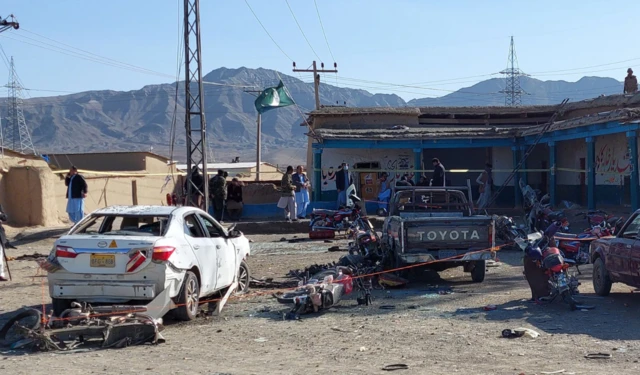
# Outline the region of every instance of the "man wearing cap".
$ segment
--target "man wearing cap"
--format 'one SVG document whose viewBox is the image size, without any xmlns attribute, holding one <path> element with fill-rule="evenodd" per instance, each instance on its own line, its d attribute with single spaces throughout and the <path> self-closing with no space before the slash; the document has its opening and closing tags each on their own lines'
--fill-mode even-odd
<svg viewBox="0 0 640 375">
<path fill-rule="evenodd" d="M 638 84 L 637 79 L 635 75 L 633 75 L 633 71 L 630 67 L 627 71 L 628 75 L 625 77 L 624 86 L 624 94 L 633 94 L 637 93 L 638 89 Z"/>
</svg>

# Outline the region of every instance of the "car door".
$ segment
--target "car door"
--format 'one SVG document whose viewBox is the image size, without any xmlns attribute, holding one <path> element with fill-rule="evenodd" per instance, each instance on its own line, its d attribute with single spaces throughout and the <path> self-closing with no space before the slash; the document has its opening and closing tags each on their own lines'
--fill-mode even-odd
<svg viewBox="0 0 640 375">
<path fill-rule="evenodd" d="M 231 241 L 227 239 L 225 230 L 214 220 L 206 214 L 197 214 L 209 234 L 210 240 L 215 249 L 216 254 L 217 268 L 215 288 L 217 290 L 230 286 L 233 281 L 236 271 L 239 266 L 236 262 L 236 250 L 234 245 Z"/>
<path fill-rule="evenodd" d="M 640 236 L 635 241 L 630 251 L 629 258 L 629 269 L 630 275 L 627 284 L 633 287 L 640 288 Z"/>
<path fill-rule="evenodd" d="M 201 279 L 201 295 L 206 295 L 211 293 L 215 290 L 215 286 L 217 277 L 217 256 L 215 246 L 209 237 L 208 231 L 206 231 L 196 213 L 189 213 L 184 216 L 184 226 L 185 238 L 193 250 L 198 262 Z"/>
<path fill-rule="evenodd" d="M 627 284 L 632 278 L 631 257 L 633 248 L 638 245 L 638 235 L 640 228 L 640 215 L 635 215 L 628 222 L 611 242 L 607 262 L 607 268 L 612 275 Z"/>
</svg>

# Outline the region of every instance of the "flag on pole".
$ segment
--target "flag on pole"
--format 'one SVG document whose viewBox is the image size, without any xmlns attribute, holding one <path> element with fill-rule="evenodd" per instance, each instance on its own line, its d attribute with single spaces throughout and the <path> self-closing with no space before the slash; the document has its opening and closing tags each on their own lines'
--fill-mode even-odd
<svg viewBox="0 0 640 375">
<path fill-rule="evenodd" d="M 288 94 L 286 89 L 282 81 L 280 81 L 277 87 L 273 87 L 265 89 L 257 98 L 255 101 L 255 106 L 259 114 L 261 114 L 271 109 L 283 107 L 295 104 L 292 98 Z"/>
</svg>

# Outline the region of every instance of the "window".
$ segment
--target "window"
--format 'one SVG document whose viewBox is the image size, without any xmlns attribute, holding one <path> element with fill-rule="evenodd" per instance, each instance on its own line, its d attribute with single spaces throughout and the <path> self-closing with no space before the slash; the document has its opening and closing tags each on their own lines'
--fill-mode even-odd
<svg viewBox="0 0 640 375">
<path fill-rule="evenodd" d="M 640 214 L 633 219 L 633 220 L 624 230 L 622 237 L 627 238 L 635 238 L 638 236 L 640 228 Z"/>
<path fill-rule="evenodd" d="M 202 230 L 201 226 L 195 214 L 190 214 L 184 218 L 184 230 L 186 234 L 192 237 L 199 238 L 207 237 Z"/>
<path fill-rule="evenodd" d="M 163 236 L 166 232 L 169 220 L 169 216 L 154 216 L 132 215 L 103 215 L 95 214 L 83 220 L 83 223 L 71 234 L 90 234 L 113 235 L 124 235 Z"/>
<path fill-rule="evenodd" d="M 222 230 L 211 220 L 210 219 L 203 215 L 198 215 L 202 221 L 211 238 L 216 238 L 223 237 L 224 234 Z"/>
</svg>

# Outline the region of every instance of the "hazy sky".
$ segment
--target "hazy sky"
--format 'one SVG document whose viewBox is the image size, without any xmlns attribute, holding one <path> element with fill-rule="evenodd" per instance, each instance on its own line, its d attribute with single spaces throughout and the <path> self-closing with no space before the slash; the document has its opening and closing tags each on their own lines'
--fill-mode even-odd
<svg viewBox="0 0 640 375">
<path fill-rule="evenodd" d="M 429 96 L 440 96 L 487 78 L 506 67 L 510 35 L 514 35 L 520 68 L 538 79 L 575 81 L 583 76 L 608 76 L 623 80 L 627 67 L 636 67 L 640 73 L 640 54 L 637 27 L 640 5 L 638 0 L 523 1 L 349 0 L 316 0 L 328 43 L 338 65 L 337 83 L 376 92 L 394 92 L 406 99 Z M 20 30 L 0 33 L 0 43 L 7 55 L 14 57 L 19 75 L 32 96 L 61 95 L 48 89 L 71 92 L 99 89 L 132 90 L 150 84 L 175 81 L 180 26 L 182 21 L 182 0 L 115 0 L 103 1 L 71 0 L 2 0 L 0 16 L 15 15 L 21 24 Z M 308 81 L 312 76 L 291 73 L 292 59 L 303 69 L 315 59 L 332 66 L 333 61 L 325 40 L 313 0 L 289 0 L 289 4 L 318 58 L 304 38 L 284 0 L 261 1 L 247 0 L 261 21 L 284 52 L 277 47 L 261 27 L 244 0 L 201 0 L 201 11 L 204 72 L 221 67 L 261 67 L 275 69 Z M 8 69 L 0 62 L 0 82 L 7 82 Z M 328 74 L 322 80 L 336 85 L 336 74 Z M 131 64 L 122 70 L 122 63 Z"/>
</svg>

